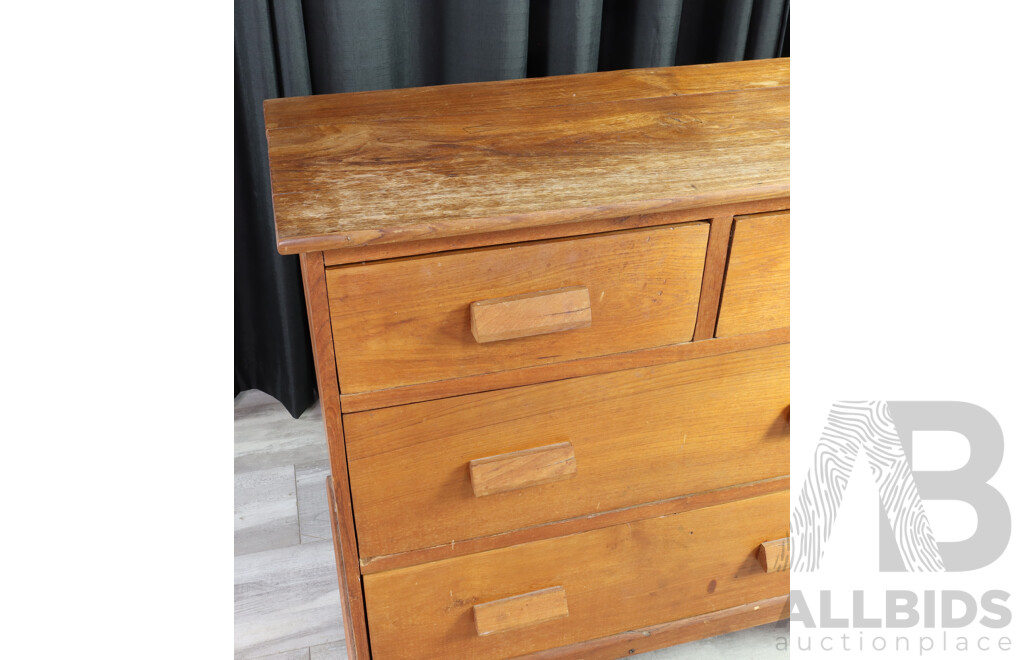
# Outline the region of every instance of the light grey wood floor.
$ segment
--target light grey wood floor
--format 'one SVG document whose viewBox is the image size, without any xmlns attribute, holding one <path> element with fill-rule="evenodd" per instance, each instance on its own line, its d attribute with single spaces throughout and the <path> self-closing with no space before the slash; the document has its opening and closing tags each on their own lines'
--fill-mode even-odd
<svg viewBox="0 0 1024 660">
<path fill-rule="evenodd" d="M 320 410 L 316 405 L 295 421 L 278 401 L 254 389 L 240 394 L 235 400 L 235 658 L 278 660 L 332 660 L 346 658 L 340 604 L 324 481 L 330 470 Z"/>
<path fill-rule="evenodd" d="M 341 660 L 346 658 L 339 597 L 324 480 L 330 471 L 321 414 L 317 404 L 295 421 L 280 403 L 264 393 L 252 389 L 235 398 L 235 658 L 241 660 Z M 787 621 L 629 657 L 647 660 L 708 659 L 780 660 L 788 657 L 788 652 L 777 650 L 777 640 L 790 638 Z"/>
</svg>

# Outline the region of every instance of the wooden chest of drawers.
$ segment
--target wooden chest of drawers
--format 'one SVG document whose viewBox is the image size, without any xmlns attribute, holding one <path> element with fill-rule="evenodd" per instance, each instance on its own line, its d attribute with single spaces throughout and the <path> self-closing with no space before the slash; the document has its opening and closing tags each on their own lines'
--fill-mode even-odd
<svg viewBox="0 0 1024 660">
<path fill-rule="evenodd" d="M 265 108 L 279 251 L 300 256 L 333 476 L 328 482 L 350 658 L 618 657 L 788 617 L 789 287 L 789 60 L 766 60 L 266 101 Z"/>
</svg>

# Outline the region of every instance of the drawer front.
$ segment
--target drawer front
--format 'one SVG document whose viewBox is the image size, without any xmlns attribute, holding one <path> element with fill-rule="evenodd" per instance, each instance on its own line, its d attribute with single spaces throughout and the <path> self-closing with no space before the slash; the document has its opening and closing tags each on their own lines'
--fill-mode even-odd
<svg viewBox="0 0 1024 660">
<path fill-rule="evenodd" d="M 351 487 L 360 555 L 370 557 L 406 551 L 788 474 L 789 468 L 789 430 L 785 410 L 789 402 L 789 345 L 782 345 L 712 357 L 344 415 Z"/>
<path fill-rule="evenodd" d="M 736 216 L 716 333 L 716 337 L 726 337 L 788 327 L 789 323 L 789 212 Z"/>
<path fill-rule="evenodd" d="M 372 653 L 381 658 L 445 657 L 452 658 L 504 658 L 715 611 L 789 592 L 788 570 L 765 570 L 757 557 L 761 544 L 788 537 L 788 491 L 712 507 L 365 576 L 365 592 Z"/>
<path fill-rule="evenodd" d="M 331 268 L 326 273 L 341 392 L 350 394 L 684 342 L 692 339 L 707 243 L 708 223 L 701 222 L 577 238 Z"/>
</svg>

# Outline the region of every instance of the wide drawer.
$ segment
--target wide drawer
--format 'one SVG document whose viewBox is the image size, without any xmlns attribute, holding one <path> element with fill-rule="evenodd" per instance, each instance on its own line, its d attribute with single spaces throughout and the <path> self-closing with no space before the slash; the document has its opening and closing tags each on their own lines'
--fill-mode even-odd
<svg viewBox="0 0 1024 660">
<path fill-rule="evenodd" d="M 768 566 L 784 569 L 766 573 L 757 556 L 760 544 L 788 537 L 788 491 L 692 511 L 365 576 L 365 594 L 372 653 L 379 658 L 504 658 L 715 611 L 787 593 L 789 589 L 788 563 Z"/>
<path fill-rule="evenodd" d="M 442 254 L 332 268 L 327 270 L 327 284 L 341 393 L 351 394 L 690 341 L 693 335 L 708 234 L 706 221 L 686 224 Z"/>
<path fill-rule="evenodd" d="M 715 337 L 726 337 L 780 328 L 789 327 L 789 289 L 790 283 L 789 212 L 736 216 Z"/>
<path fill-rule="evenodd" d="M 360 556 L 370 557 L 401 552 L 788 474 L 789 470 L 789 429 L 785 410 L 789 402 L 789 344 L 687 361 L 344 415 L 350 479 Z"/>
</svg>

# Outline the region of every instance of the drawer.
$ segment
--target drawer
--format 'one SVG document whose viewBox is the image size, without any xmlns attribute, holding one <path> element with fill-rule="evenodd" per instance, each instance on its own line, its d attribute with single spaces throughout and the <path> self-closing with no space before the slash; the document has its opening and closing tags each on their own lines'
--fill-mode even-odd
<svg viewBox="0 0 1024 660">
<path fill-rule="evenodd" d="M 736 216 L 715 337 L 725 337 L 789 327 L 789 212 Z"/>
<path fill-rule="evenodd" d="M 522 244 L 338 267 L 327 270 L 327 285 L 341 393 L 351 394 L 692 341 L 708 235 L 707 221 L 662 227 L 609 233 L 580 238 Z"/>
<path fill-rule="evenodd" d="M 789 428 L 784 412 L 789 402 L 789 345 L 782 345 L 698 359 L 344 415 L 351 489 L 360 556 L 371 557 L 431 546 L 757 480 L 789 474 Z"/>
<path fill-rule="evenodd" d="M 504 658 L 706 613 L 789 593 L 788 563 L 768 567 L 784 569 L 766 573 L 758 558 L 760 544 L 788 537 L 789 493 L 783 492 L 737 502 L 365 576 L 365 596 L 373 657 Z"/>
</svg>

